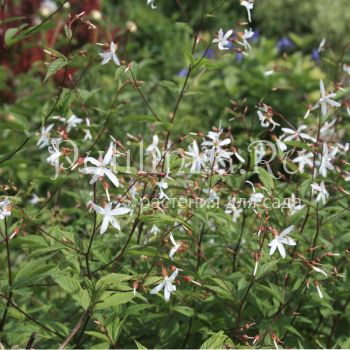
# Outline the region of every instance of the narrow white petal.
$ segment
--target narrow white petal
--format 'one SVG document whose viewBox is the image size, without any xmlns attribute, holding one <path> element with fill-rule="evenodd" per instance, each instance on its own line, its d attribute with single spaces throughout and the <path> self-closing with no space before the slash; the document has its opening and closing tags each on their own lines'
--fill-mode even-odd
<svg viewBox="0 0 350 350">
<path fill-rule="evenodd" d="M 164 285 L 165 285 L 165 281 L 163 281 L 149 292 L 151 293 L 149 294 L 156 294 L 163 289 Z"/>
</svg>

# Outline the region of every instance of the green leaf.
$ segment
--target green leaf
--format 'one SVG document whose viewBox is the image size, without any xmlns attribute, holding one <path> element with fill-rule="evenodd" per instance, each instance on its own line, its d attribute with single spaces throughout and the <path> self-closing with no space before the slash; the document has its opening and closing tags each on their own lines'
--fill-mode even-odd
<svg viewBox="0 0 350 350">
<path fill-rule="evenodd" d="M 174 82 L 170 81 L 162 81 L 161 80 L 160 85 L 166 88 L 172 92 L 174 92 L 178 95 L 180 94 L 180 90 L 176 84 Z"/>
<path fill-rule="evenodd" d="M 255 278 L 257 279 L 261 278 L 267 274 L 268 273 L 274 270 L 279 261 L 278 259 L 272 261 L 264 263 L 260 263 L 258 266 L 257 272 Z"/>
<path fill-rule="evenodd" d="M 179 218 L 174 218 L 170 216 L 162 214 L 154 214 L 150 215 L 142 215 L 140 216 L 140 220 L 146 222 L 154 222 L 158 224 L 161 223 L 176 223 L 180 224 L 180 223 L 184 226 L 190 229 L 192 229 L 190 225 L 186 222 Z"/>
<path fill-rule="evenodd" d="M 148 348 L 144 346 L 136 340 L 134 340 L 135 343 L 137 347 L 137 349 L 146 349 Z"/>
<path fill-rule="evenodd" d="M 50 64 L 48 68 L 46 76 L 44 80 L 44 82 L 48 80 L 47 79 L 54 75 L 56 72 L 62 68 L 67 65 L 67 60 L 61 57 L 58 58 L 52 62 Z"/>
<path fill-rule="evenodd" d="M 192 308 L 185 306 L 176 306 L 172 309 L 175 311 L 179 313 L 188 317 L 192 317 L 194 315 L 194 311 L 193 308 Z"/>
<path fill-rule="evenodd" d="M 24 132 L 28 137 L 30 133 L 30 125 L 28 119 L 23 115 L 13 112 L 11 114 L 11 119 L 8 121 L 6 123 L 10 129 L 14 130 L 15 131 L 20 131 Z"/>
<path fill-rule="evenodd" d="M 15 28 L 11 28 L 6 31 L 5 34 L 5 42 L 6 46 L 10 46 L 14 44 L 17 40 L 17 37 L 15 40 L 15 37 L 23 28 L 27 26 L 27 24 L 23 24 L 20 26 Z"/>
<path fill-rule="evenodd" d="M 138 256 L 142 255 L 147 256 L 153 256 L 153 257 L 157 255 L 157 250 L 155 247 L 151 247 L 151 246 L 146 247 L 134 246 L 136 247 L 131 247 L 131 248 L 127 250 L 127 254 L 130 255 L 134 255 Z"/>
<path fill-rule="evenodd" d="M 45 51 L 51 52 L 50 53 L 51 55 L 56 58 L 61 58 L 65 60 L 66 62 L 67 60 L 67 59 L 63 54 L 58 51 L 48 47 L 45 47 Z"/>
<path fill-rule="evenodd" d="M 97 283 L 97 287 L 114 287 L 120 284 L 120 283 L 131 279 L 133 276 L 123 274 L 111 273 L 101 278 Z"/>
<path fill-rule="evenodd" d="M 53 274 L 52 271 L 54 271 L 55 267 L 51 265 L 45 264 L 46 261 L 52 257 L 52 255 L 48 255 L 48 256 L 28 262 L 17 272 L 14 281 L 13 287 L 16 289 L 26 286 L 30 284 L 34 284 L 47 277 Z"/>
<path fill-rule="evenodd" d="M 86 331 L 85 333 L 95 338 L 99 339 L 108 343 L 110 343 L 110 342 L 107 336 L 101 333 L 93 331 Z"/>
<path fill-rule="evenodd" d="M 129 292 L 119 293 L 118 292 L 111 294 L 110 292 L 104 293 L 107 297 L 101 302 L 96 305 L 96 309 L 99 310 L 109 308 L 113 306 L 114 306 L 127 303 L 132 300 L 134 296 L 133 292 Z"/>
<path fill-rule="evenodd" d="M 60 276 L 55 278 L 56 283 L 63 289 L 70 294 L 77 294 L 82 289 L 78 280 L 71 277 L 65 276 Z"/>
<path fill-rule="evenodd" d="M 152 115 L 132 115 L 124 117 L 122 119 L 123 122 L 155 122 L 156 120 L 156 118 Z"/>
<path fill-rule="evenodd" d="M 233 347 L 234 345 L 232 341 L 229 337 L 225 335 L 223 331 L 219 331 L 213 335 L 208 339 L 201 345 L 200 349 L 224 349 L 228 347 Z"/>
<path fill-rule="evenodd" d="M 121 66 L 116 69 L 114 77 L 116 81 L 121 82 L 125 76 L 126 75 L 125 71 L 126 67 L 125 66 Z"/>
<path fill-rule="evenodd" d="M 260 180 L 264 183 L 263 184 L 267 189 L 272 190 L 274 187 L 274 183 L 272 175 L 267 171 L 263 168 L 259 167 L 258 170 Z"/>
</svg>

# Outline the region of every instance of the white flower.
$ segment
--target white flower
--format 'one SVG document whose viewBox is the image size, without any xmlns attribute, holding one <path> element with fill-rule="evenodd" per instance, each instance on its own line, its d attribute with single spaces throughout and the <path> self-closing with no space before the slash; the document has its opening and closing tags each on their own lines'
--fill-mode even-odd
<svg viewBox="0 0 350 350">
<path fill-rule="evenodd" d="M 146 148 L 146 152 L 151 154 L 155 153 L 159 158 L 161 157 L 161 153 L 158 146 L 159 142 L 159 139 L 157 135 L 153 135 L 152 140 L 152 144 L 150 145 Z"/>
<path fill-rule="evenodd" d="M 50 154 L 50 155 L 47 159 L 47 161 L 50 165 L 55 166 L 59 166 L 59 158 L 64 154 L 58 150 L 60 149 L 58 147 L 57 149 L 57 144 L 56 142 L 52 142 L 52 147 L 49 147 L 48 150 Z"/>
<path fill-rule="evenodd" d="M 284 257 L 285 259 L 286 253 L 285 249 L 283 245 L 284 244 L 293 246 L 297 244 L 296 243 L 292 238 L 286 236 L 294 229 L 294 225 L 291 225 L 280 233 L 280 234 L 273 239 L 268 245 L 270 249 L 269 255 L 272 255 L 276 250 L 278 247 L 279 252 L 283 259 Z"/>
<path fill-rule="evenodd" d="M 186 154 L 192 158 L 192 163 L 191 170 L 190 170 L 193 174 L 194 172 L 196 173 L 200 172 L 202 165 L 206 162 L 207 158 L 206 155 L 199 152 L 199 149 L 196 141 L 193 141 L 192 145 L 189 145 L 188 148 L 188 152 L 185 152 Z"/>
<path fill-rule="evenodd" d="M 96 182 L 102 177 L 106 175 L 117 188 L 119 186 L 119 182 L 117 178 L 113 172 L 109 169 L 107 167 L 111 162 L 112 161 L 113 151 L 113 143 L 111 143 L 108 150 L 105 155 L 102 161 L 96 159 L 91 157 L 87 157 L 85 160 L 85 165 L 88 161 L 96 167 L 89 167 L 85 166 L 84 168 L 79 171 L 83 173 L 84 174 L 92 174 L 93 176 L 90 182 L 90 184 L 92 184 Z"/>
<path fill-rule="evenodd" d="M 155 225 L 152 225 L 150 232 L 151 234 L 156 235 L 162 231 L 156 226 L 158 225 L 153 224 Z"/>
<path fill-rule="evenodd" d="M 313 110 L 318 109 L 321 105 L 321 110 L 322 116 L 325 116 L 327 113 L 327 105 L 329 105 L 335 107 L 340 107 L 341 105 L 340 103 L 333 100 L 332 100 L 336 95 L 335 93 L 331 93 L 327 95 L 326 92 L 324 85 L 322 80 L 320 80 L 320 89 L 321 97 L 319 101 L 313 108 Z"/>
<path fill-rule="evenodd" d="M 112 58 L 114 62 L 118 67 L 120 64 L 120 62 L 115 52 L 117 48 L 113 41 L 110 44 L 110 49 L 107 51 L 99 54 L 103 59 L 101 64 L 103 65 L 107 63 L 108 63 Z"/>
<path fill-rule="evenodd" d="M 216 191 L 213 189 L 203 189 L 203 192 L 207 194 L 208 194 L 208 199 L 209 203 L 213 203 L 212 202 L 220 200 L 220 198 Z"/>
<path fill-rule="evenodd" d="M 54 1 L 50 0 L 44 0 L 40 5 L 39 9 L 39 13 L 43 16 L 46 17 L 48 16 L 57 10 L 57 5 Z"/>
<path fill-rule="evenodd" d="M 223 140 L 219 140 L 222 132 L 222 128 L 217 132 L 211 132 L 213 131 L 208 132 L 207 137 L 212 140 L 208 141 L 201 142 L 201 146 L 205 148 L 208 153 L 209 157 L 210 163 L 213 164 L 214 160 L 220 162 L 223 160 L 229 160 L 233 153 L 225 151 L 222 147 L 227 145 L 231 143 L 231 139 L 227 138 Z M 207 147 L 211 147 L 208 150 Z"/>
<path fill-rule="evenodd" d="M 40 202 L 40 198 L 34 193 L 32 196 L 32 198 L 28 201 L 33 205 L 34 205 Z"/>
<path fill-rule="evenodd" d="M 307 127 L 306 125 L 300 125 L 297 130 L 289 129 L 291 128 L 282 128 L 282 130 L 284 133 L 285 134 L 282 139 L 283 139 L 284 142 L 293 141 L 297 141 L 305 139 L 311 140 L 312 142 L 316 142 L 316 139 L 303 132 L 302 131 L 308 128 Z"/>
<path fill-rule="evenodd" d="M 331 170 L 332 171 L 334 170 L 334 166 L 332 163 L 338 151 L 338 148 L 335 147 L 330 153 L 326 143 L 324 143 L 323 146 L 323 151 L 322 155 L 319 156 L 319 160 L 315 163 L 320 166 L 319 167 L 319 172 L 323 177 L 327 177 L 327 170 Z"/>
<path fill-rule="evenodd" d="M 330 122 L 326 121 L 320 129 L 320 136 L 323 138 L 333 137 L 331 136 L 334 134 L 335 130 L 333 127 L 335 124 L 337 120 L 335 119 L 334 119 Z"/>
<path fill-rule="evenodd" d="M 77 117 L 77 116 L 73 114 L 67 121 L 67 131 L 68 133 L 74 128 L 81 123 L 82 123 L 83 120 L 82 119 Z"/>
<path fill-rule="evenodd" d="M 84 136 L 83 141 L 92 140 L 92 135 L 90 129 L 89 129 L 91 125 L 90 119 L 88 118 L 85 119 L 87 128 L 84 128 L 83 130 L 85 135 Z"/>
<path fill-rule="evenodd" d="M 111 202 L 110 202 L 103 208 L 99 206 L 94 203 L 91 204 L 94 210 L 98 213 L 103 215 L 103 220 L 101 226 L 100 233 L 101 235 L 106 232 L 107 229 L 110 223 L 114 228 L 115 228 L 120 231 L 121 230 L 119 222 L 118 222 L 114 216 L 119 216 L 124 215 L 130 212 L 130 208 L 119 207 L 119 205 L 117 205 L 113 210 L 112 207 L 113 203 Z"/>
<path fill-rule="evenodd" d="M 250 197 L 249 202 L 254 206 L 256 204 L 260 203 L 264 198 L 264 194 L 260 193 L 253 193 Z"/>
<path fill-rule="evenodd" d="M 264 194 L 256 192 L 254 184 L 250 181 L 247 181 L 245 182 L 252 186 L 253 193 L 250 197 L 249 202 L 249 204 L 254 206 L 259 203 L 264 199 Z"/>
<path fill-rule="evenodd" d="M 344 64 L 343 67 L 343 71 L 347 73 L 349 76 L 350 74 L 350 65 L 346 64 Z"/>
<path fill-rule="evenodd" d="M 242 163 L 245 163 L 245 159 L 236 151 L 234 151 L 234 154 L 237 159 Z"/>
<path fill-rule="evenodd" d="M 240 2 L 240 5 L 245 7 L 247 11 L 248 17 L 248 21 L 251 22 L 251 10 L 253 9 L 254 5 L 254 0 L 244 0 Z"/>
<path fill-rule="evenodd" d="M 277 140 L 276 138 L 276 143 L 278 148 L 279 148 L 281 152 L 285 152 L 287 150 L 287 146 L 279 137 Z"/>
<path fill-rule="evenodd" d="M 170 234 L 170 239 L 173 246 L 173 247 L 170 251 L 169 256 L 172 261 L 173 259 L 174 254 L 178 251 L 181 246 L 181 242 L 180 244 L 176 242 L 172 234 Z"/>
<path fill-rule="evenodd" d="M 155 9 L 156 7 L 155 3 L 154 5 L 155 0 L 147 0 L 147 5 L 150 5 L 152 9 Z"/>
<path fill-rule="evenodd" d="M 236 199 L 237 198 L 234 197 L 230 198 L 226 206 L 226 208 L 225 213 L 231 215 L 232 215 L 232 221 L 236 223 L 241 214 L 243 210 L 241 208 L 237 208 L 236 203 Z"/>
<path fill-rule="evenodd" d="M 316 183 L 311 184 L 311 186 L 313 194 L 316 194 L 314 193 L 318 192 L 316 199 L 316 202 L 322 201 L 323 203 L 324 204 L 325 204 L 329 196 L 329 194 L 325 187 L 323 180 L 319 185 Z"/>
<path fill-rule="evenodd" d="M 323 38 L 320 43 L 318 49 L 319 52 L 322 52 L 324 49 L 326 42 L 326 38 Z"/>
<path fill-rule="evenodd" d="M 292 193 L 289 201 L 289 205 L 288 207 L 290 211 L 290 214 L 293 215 L 305 207 L 305 205 L 300 204 L 300 199 L 297 200 L 297 199 L 294 193 Z"/>
<path fill-rule="evenodd" d="M 172 274 L 170 277 L 166 276 L 162 282 L 157 286 L 150 291 L 150 294 L 156 294 L 164 288 L 164 298 L 167 303 L 170 299 L 170 296 L 172 292 L 176 291 L 176 287 L 173 283 L 178 274 L 179 270 L 177 268 Z"/>
<path fill-rule="evenodd" d="M 268 112 L 267 107 L 260 108 L 257 112 L 259 119 L 260 122 L 262 127 L 269 127 L 271 123 L 272 127 L 271 131 L 272 130 L 274 130 L 276 126 L 280 126 L 280 124 L 275 122 L 272 118 L 271 114 L 269 113 Z"/>
<path fill-rule="evenodd" d="M 157 135 L 153 135 L 152 142 L 146 149 L 146 153 L 151 154 L 152 158 L 152 166 L 154 171 L 156 171 L 156 167 L 161 159 L 161 152 L 158 146 L 159 142 L 159 139 Z"/>
<path fill-rule="evenodd" d="M 315 283 L 316 288 L 319 296 L 322 300 L 323 296 L 323 295 L 318 283 Z"/>
<path fill-rule="evenodd" d="M 168 187 L 168 183 L 165 182 L 165 179 L 163 179 L 163 180 L 157 183 L 157 185 L 159 188 L 159 193 L 160 191 L 159 198 L 160 199 L 161 199 L 165 198 L 169 200 L 169 198 L 165 192 L 163 191 L 166 190 Z"/>
<path fill-rule="evenodd" d="M 228 31 L 224 34 L 222 29 L 220 29 L 218 33 L 218 38 L 213 39 L 212 43 L 218 43 L 218 46 L 219 50 L 228 50 L 229 48 L 225 46 L 229 45 L 229 39 L 233 32 L 233 30 L 230 30 Z"/>
<path fill-rule="evenodd" d="M 267 77 L 272 75 L 276 72 L 274 70 L 268 70 L 264 72 L 264 76 L 265 76 Z"/>
<path fill-rule="evenodd" d="M 313 161 L 314 155 L 312 152 L 308 152 L 308 153 L 304 150 L 298 152 L 298 156 L 296 158 L 291 161 L 298 164 L 300 173 L 304 173 L 304 169 L 306 165 L 310 167 L 314 166 L 313 165 Z"/>
<path fill-rule="evenodd" d="M 0 220 L 4 220 L 5 218 L 6 217 L 11 215 L 11 204 L 7 197 L 4 200 L 0 202 Z"/>
<path fill-rule="evenodd" d="M 245 29 L 243 34 L 241 34 L 241 39 L 242 37 L 243 42 L 237 41 L 240 45 L 244 46 L 245 50 L 251 50 L 251 46 L 248 41 L 247 39 L 251 39 L 249 38 L 253 37 L 254 33 L 250 27 L 249 31 L 246 29 Z"/>
<path fill-rule="evenodd" d="M 45 128 L 46 127 L 42 127 L 41 132 L 40 138 L 39 139 L 37 143 L 37 147 L 38 146 L 40 150 L 41 149 L 49 145 L 49 142 L 51 134 L 50 132 L 51 130 L 54 126 L 54 124 L 50 124 L 50 125 Z"/>
<path fill-rule="evenodd" d="M 326 278 L 327 276 L 326 272 L 319 268 L 314 266 L 311 266 L 312 268 L 313 269 L 317 272 L 323 274 Z"/>
</svg>

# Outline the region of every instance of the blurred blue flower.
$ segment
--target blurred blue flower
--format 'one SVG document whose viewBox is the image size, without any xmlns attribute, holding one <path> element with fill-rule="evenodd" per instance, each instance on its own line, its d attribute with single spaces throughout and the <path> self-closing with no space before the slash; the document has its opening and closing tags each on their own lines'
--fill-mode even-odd
<svg viewBox="0 0 350 350">
<path fill-rule="evenodd" d="M 239 52 L 237 52 L 235 57 L 236 61 L 240 63 L 242 62 L 244 57 L 243 53 Z"/>
<path fill-rule="evenodd" d="M 186 77 L 188 73 L 188 69 L 186 68 L 182 68 L 177 74 L 178 77 Z"/>
<path fill-rule="evenodd" d="M 282 37 L 277 43 L 277 48 L 279 53 L 282 53 L 287 52 L 295 48 L 295 46 L 293 42 L 287 37 Z"/>
<path fill-rule="evenodd" d="M 314 48 L 311 53 L 311 56 L 312 60 L 317 61 L 315 62 L 320 62 L 320 53 L 318 49 L 316 48 Z"/>
<path fill-rule="evenodd" d="M 254 34 L 251 39 L 253 43 L 254 42 L 257 42 L 259 40 L 260 34 L 260 29 L 259 31 L 258 29 L 254 31 Z"/>
<path fill-rule="evenodd" d="M 214 50 L 213 50 L 209 48 L 206 52 L 204 56 L 205 57 L 209 59 L 214 59 Z"/>
</svg>

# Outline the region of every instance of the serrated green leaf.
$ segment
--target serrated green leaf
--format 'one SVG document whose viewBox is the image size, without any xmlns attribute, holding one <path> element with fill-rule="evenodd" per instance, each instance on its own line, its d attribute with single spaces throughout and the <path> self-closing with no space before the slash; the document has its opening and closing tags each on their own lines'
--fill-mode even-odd
<svg viewBox="0 0 350 350">
<path fill-rule="evenodd" d="M 61 69 L 67 65 L 67 63 L 66 59 L 65 59 L 61 57 L 58 58 L 49 64 L 46 76 L 45 77 L 44 82 L 48 80 L 47 79 L 54 75 L 57 71 Z"/>
</svg>

